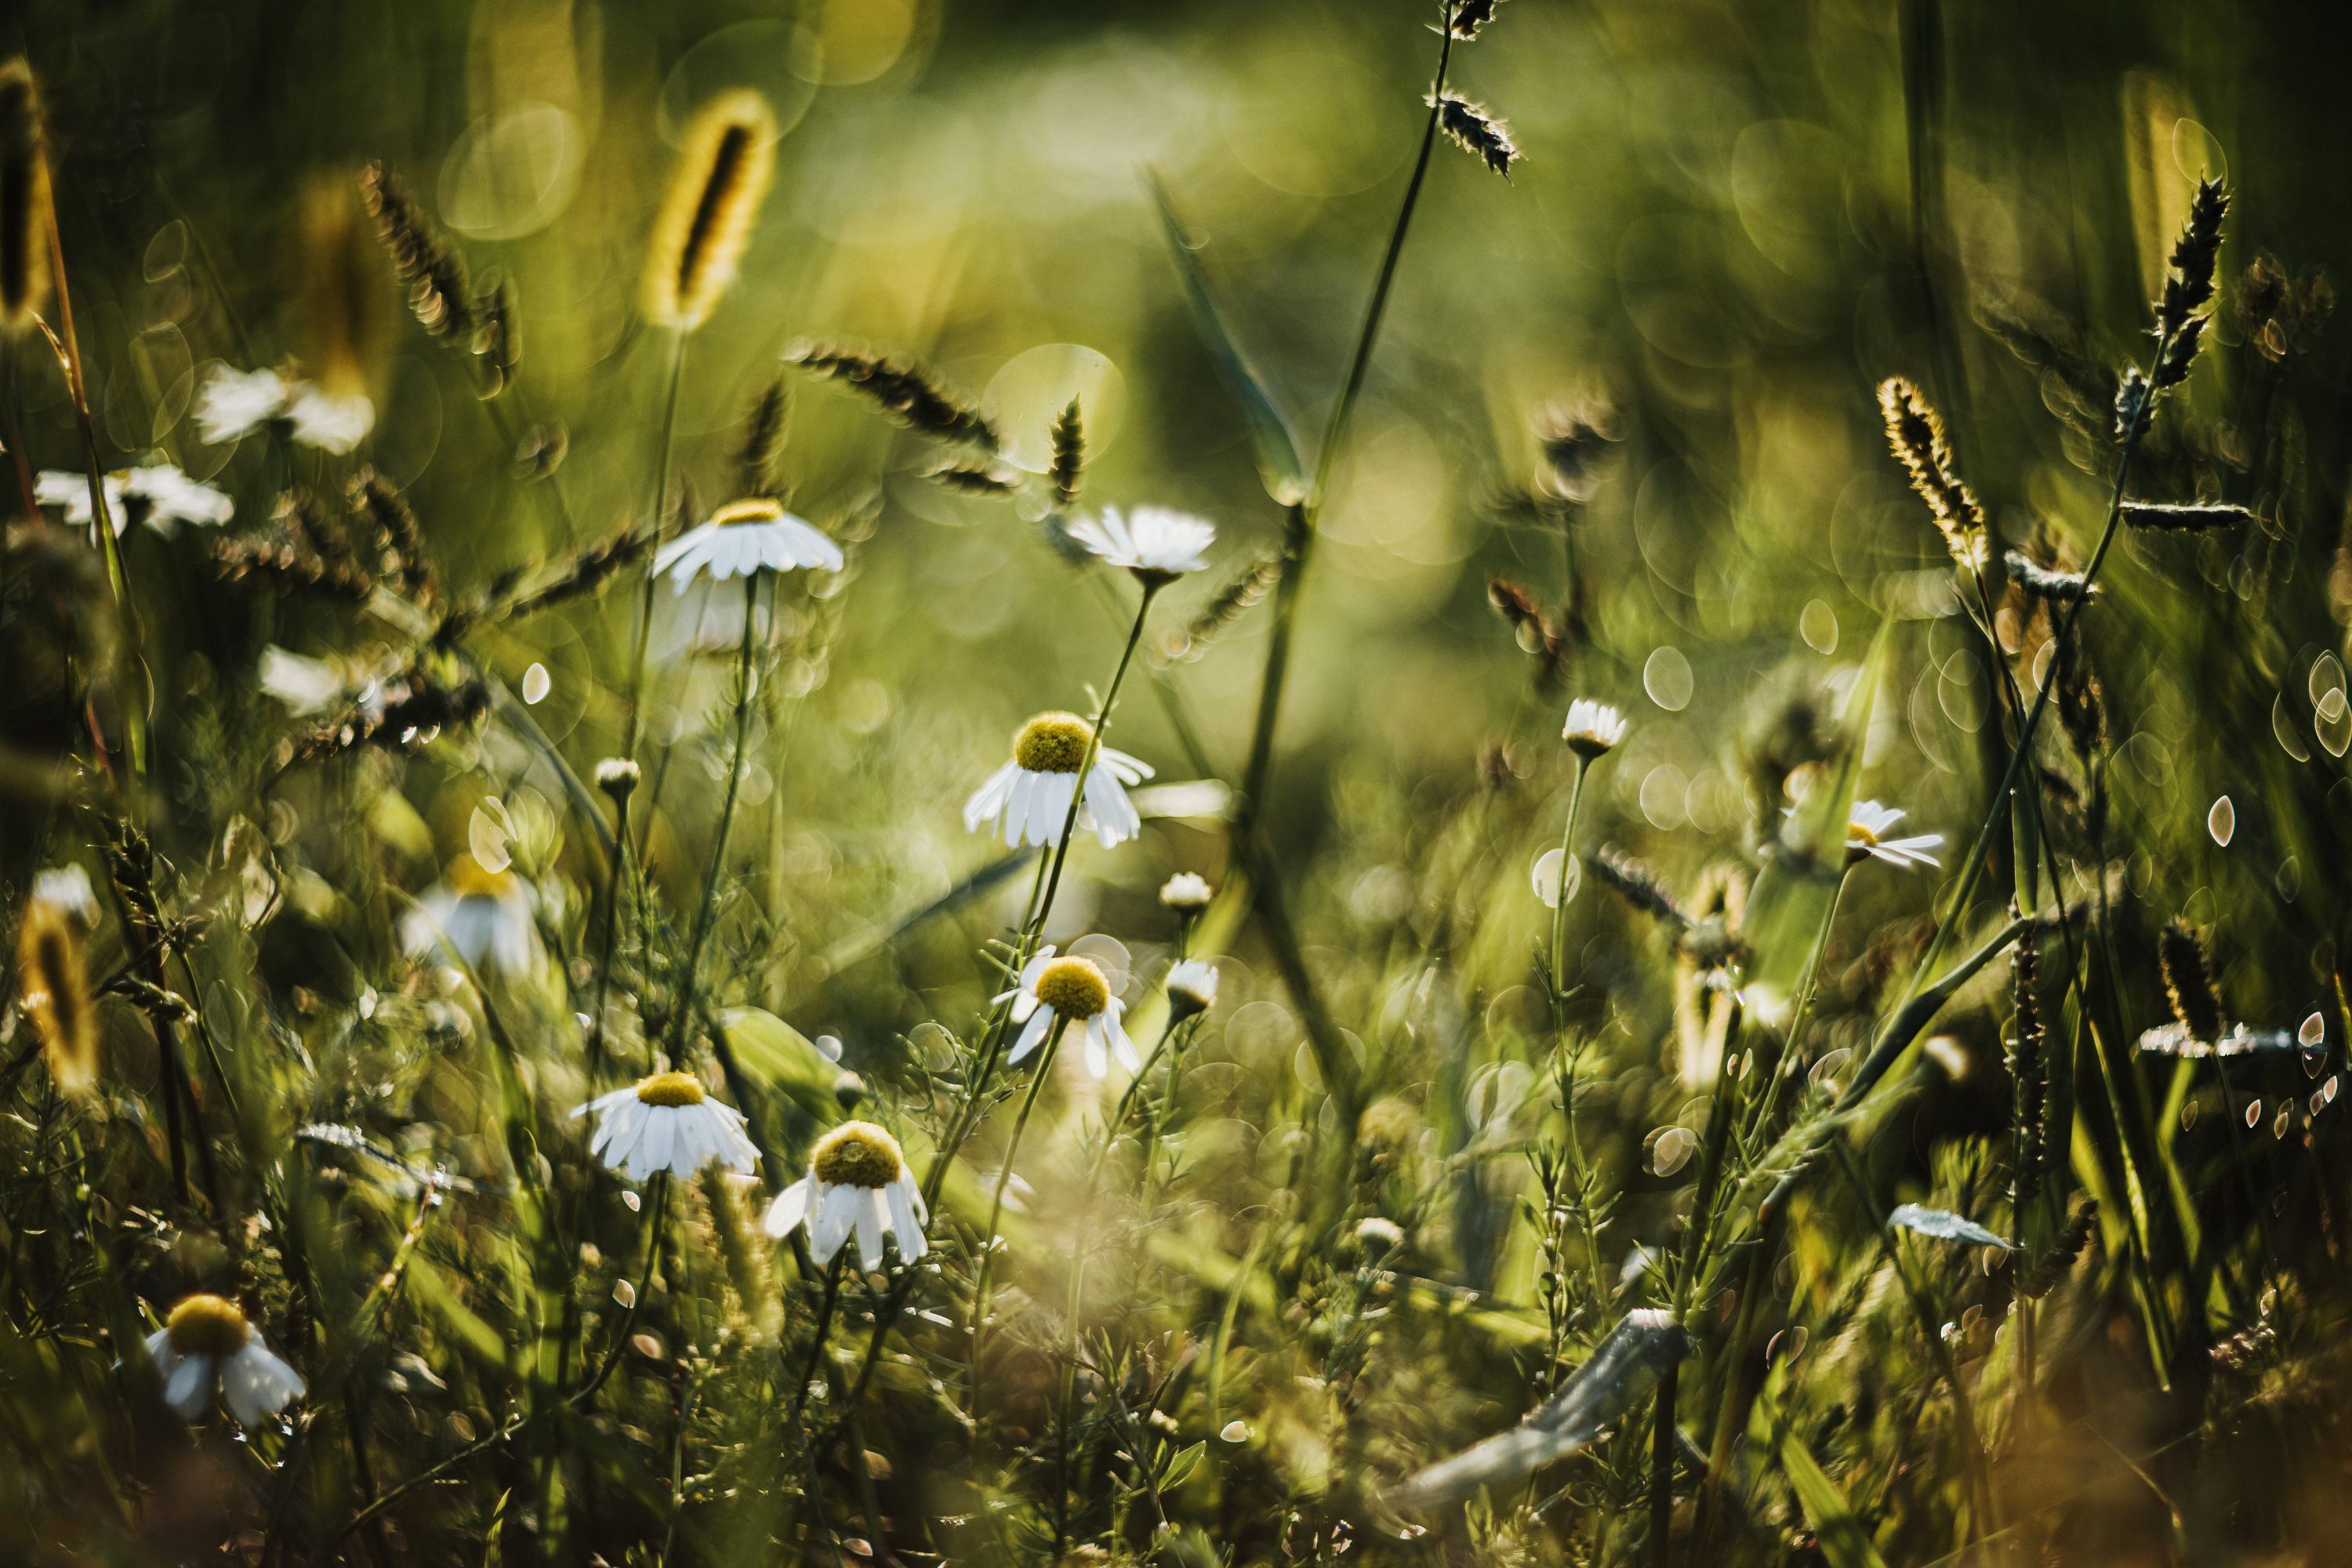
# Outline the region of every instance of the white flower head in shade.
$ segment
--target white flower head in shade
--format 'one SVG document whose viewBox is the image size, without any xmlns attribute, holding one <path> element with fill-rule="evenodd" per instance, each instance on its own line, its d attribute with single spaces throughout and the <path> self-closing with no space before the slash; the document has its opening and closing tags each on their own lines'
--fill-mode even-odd
<svg viewBox="0 0 2352 1568">
<path fill-rule="evenodd" d="M 653 574 L 671 576 L 676 593 L 683 595 L 693 580 L 706 571 L 715 582 L 759 572 L 809 568 L 839 572 L 845 562 L 840 546 L 812 524 L 785 511 L 779 502 L 764 498 L 736 500 L 722 507 L 706 522 L 674 540 L 656 556 Z"/>
<path fill-rule="evenodd" d="M 1867 856 L 1904 869 L 1921 865 L 1935 867 L 1940 863 L 1931 852 L 1945 842 L 1939 834 L 1918 835 L 1896 838 L 1885 835 L 1906 815 L 1903 809 L 1889 807 L 1871 799 L 1854 803 L 1850 815 L 1847 842 L 1847 860 L 1851 866 Z"/>
<path fill-rule="evenodd" d="M 757 1164 L 758 1152 L 745 1133 L 743 1113 L 709 1097 L 700 1080 L 689 1072 L 671 1071 L 652 1075 L 629 1087 L 609 1093 L 574 1110 L 575 1118 L 593 1113 L 597 1122 L 589 1145 L 590 1155 L 601 1157 L 606 1167 L 640 1182 L 664 1170 L 682 1179 L 693 1177 L 714 1160 L 739 1173 L 751 1173 Z"/>
<path fill-rule="evenodd" d="M 871 1122 L 852 1120 L 820 1137 L 812 1152 L 809 1173 L 780 1194 L 767 1211 L 763 1228 L 779 1239 L 799 1226 L 806 1227 L 811 1256 L 817 1264 L 828 1264 L 845 1242 L 855 1236 L 862 1266 L 871 1270 L 883 1267 L 885 1234 L 894 1238 L 902 1261 L 912 1263 L 926 1255 L 928 1210 L 897 1140 L 886 1130 Z"/>
<path fill-rule="evenodd" d="M 1110 564 L 1126 568 L 1150 586 L 1158 587 L 1181 575 L 1206 568 L 1205 553 L 1214 539 L 1214 525 L 1198 517 L 1164 509 L 1143 506 L 1124 516 L 1113 507 L 1069 526 L 1069 535 L 1091 553 Z"/>
<path fill-rule="evenodd" d="M 1623 714 L 1614 706 L 1581 697 L 1571 702 L 1563 730 L 1563 738 L 1571 749 L 1589 761 L 1606 753 L 1622 742 L 1628 725 Z"/>
<path fill-rule="evenodd" d="M 1194 915 L 1205 910 L 1213 900 L 1214 890 L 1206 879 L 1196 873 L 1181 872 L 1171 877 L 1160 889 L 1159 899 L 1163 907 L 1182 914 Z"/>
<path fill-rule="evenodd" d="M 442 881 L 424 895 L 403 920 L 401 932 L 404 950 L 413 957 L 431 956 L 445 940 L 468 964 L 510 974 L 525 973 L 536 963 L 540 951 L 530 889 L 509 868 L 488 870 L 469 853 L 460 853 L 447 867 Z"/>
<path fill-rule="evenodd" d="M 1107 1078 L 1113 1053 L 1130 1073 L 1141 1070 L 1140 1055 L 1120 1023 L 1124 1007 L 1100 967 L 1091 960 L 1076 954 L 1056 957 L 1054 946 L 1043 947 L 1022 971 L 1018 988 L 994 998 L 997 1002 L 1013 1001 L 1012 1021 L 1024 1026 L 1006 1061 L 1015 1065 L 1037 1048 L 1061 1023 L 1084 1026 L 1086 1066 L 1097 1079 Z"/>
<path fill-rule="evenodd" d="M 134 522 L 142 522 L 168 538 L 174 535 L 183 521 L 215 527 L 226 523 L 234 515 L 234 502 L 221 491 L 194 479 L 174 466 L 155 465 L 114 471 L 102 477 L 101 487 L 112 530 L 119 536 Z M 40 505 L 60 507 L 68 524 L 89 528 L 92 521 L 89 485 L 84 473 L 46 469 L 36 477 L 35 500 Z"/>
<path fill-rule="evenodd" d="M 77 863 L 43 868 L 37 873 L 29 898 L 68 911 L 85 925 L 94 923 L 99 914 L 95 890 L 87 868 Z"/>
<path fill-rule="evenodd" d="M 1205 1011 L 1214 1005 L 1218 988 L 1218 972 L 1212 963 L 1198 959 L 1185 959 L 1172 965 L 1165 982 L 1171 1024 Z"/>
<path fill-rule="evenodd" d="M 391 661 L 378 656 L 337 659 L 314 658 L 294 653 L 275 644 L 263 648 L 257 667 L 257 682 L 261 690 L 284 705 L 291 716 L 310 716 L 344 706 L 357 707 L 368 718 L 380 717 L 383 705 L 383 680 L 391 669 Z"/>
<path fill-rule="evenodd" d="M 278 1412 L 307 1391 L 304 1380 L 285 1362 L 268 1350 L 235 1302 L 213 1294 L 194 1294 L 182 1299 L 166 1317 L 164 1327 L 147 1338 L 145 1347 L 163 1380 L 164 1399 L 184 1419 L 197 1420 L 217 1392 L 238 1422 L 249 1426 Z"/>
<path fill-rule="evenodd" d="M 978 832 L 985 825 L 999 826 L 1009 846 L 1053 846 L 1060 841 L 1094 731 L 1088 721 L 1073 713 L 1055 711 L 1040 714 L 1027 721 L 1015 736 L 1013 759 L 992 773 L 964 806 L 966 829 Z M 1092 831 L 1104 847 L 1111 847 L 1140 832 L 1140 817 L 1125 789 L 1151 776 L 1154 770 L 1135 757 L 1108 746 L 1097 746 L 1088 771 L 1076 820 L 1077 827 Z"/>
<path fill-rule="evenodd" d="M 276 421 L 283 421 L 294 441 L 339 455 L 352 451 L 373 426 L 374 414 L 372 403 L 361 394 L 335 395 L 268 369 L 241 372 L 225 364 L 216 364 L 199 393 L 194 416 L 198 437 L 209 446 L 234 442 Z"/>
</svg>

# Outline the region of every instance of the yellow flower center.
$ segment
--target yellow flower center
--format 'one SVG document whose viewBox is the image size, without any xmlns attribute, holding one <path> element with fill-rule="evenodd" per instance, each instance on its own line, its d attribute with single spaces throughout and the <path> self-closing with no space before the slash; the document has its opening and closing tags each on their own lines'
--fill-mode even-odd
<svg viewBox="0 0 2352 1568">
<path fill-rule="evenodd" d="M 1092 961 L 1074 954 L 1051 961 L 1039 974 L 1034 990 L 1039 1000 L 1062 1018 L 1088 1019 L 1103 1012 L 1109 999 L 1109 986 L 1102 970 Z"/>
<path fill-rule="evenodd" d="M 1013 755 L 1017 766 L 1030 773 L 1078 773 L 1092 738 L 1092 730 L 1086 721 L 1072 713 L 1057 711 L 1040 714 L 1024 724 L 1015 739 Z"/>
<path fill-rule="evenodd" d="M 732 501 L 721 507 L 711 515 L 710 522 L 722 526 L 767 523 L 781 520 L 784 514 L 782 505 L 772 499 L 753 498 Z"/>
<path fill-rule="evenodd" d="M 872 1188 L 884 1188 L 900 1177 L 905 1167 L 899 1143 L 884 1129 L 867 1121 L 853 1121 L 836 1127 L 818 1141 L 812 1153 L 812 1168 L 819 1183 Z"/>
<path fill-rule="evenodd" d="M 215 1294 L 193 1294 L 180 1300 L 169 1313 L 165 1324 L 170 1348 L 183 1355 L 230 1356 L 243 1349 L 250 1335 L 250 1327 L 236 1304 Z"/>
<path fill-rule="evenodd" d="M 469 853 L 462 853 L 451 861 L 445 873 L 444 881 L 450 890 L 461 897 L 501 897 L 516 884 L 511 869 L 502 868 L 496 871 L 488 870 Z"/>
<path fill-rule="evenodd" d="M 702 1104 L 706 1099 L 706 1092 L 700 1081 L 691 1074 L 680 1070 L 653 1075 L 643 1079 L 636 1086 L 636 1096 L 642 1103 L 660 1107 L 677 1108 Z"/>
</svg>

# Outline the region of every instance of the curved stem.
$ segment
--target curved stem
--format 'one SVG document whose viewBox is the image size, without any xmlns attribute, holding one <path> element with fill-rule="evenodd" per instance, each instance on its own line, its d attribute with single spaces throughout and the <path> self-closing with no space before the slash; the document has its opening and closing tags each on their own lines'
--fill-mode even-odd
<svg viewBox="0 0 2352 1568">
<path fill-rule="evenodd" d="M 1561 837 L 1559 879 L 1554 904 L 1549 949 L 1549 977 L 1556 1028 L 1559 1025 L 1565 1000 L 1564 972 L 1564 948 L 1568 906 L 1573 890 L 1570 877 L 1575 857 L 1574 836 L 1583 786 L 1591 760 L 1579 752 L 1569 807 Z"/>
<path fill-rule="evenodd" d="M 651 514 L 647 525 L 652 539 L 657 542 L 667 525 L 668 475 L 674 445 L 687 341 L 684 333 L 673 333 L 662 433 L 651 485 Z M 632 669 L 622 752 L 628 760 L 635 760 L 639 738 L 641 709 L 656 583 L 653 563 L 657 552 L 649 548 L 646 553 L 632 660 Z"/>
</svg>

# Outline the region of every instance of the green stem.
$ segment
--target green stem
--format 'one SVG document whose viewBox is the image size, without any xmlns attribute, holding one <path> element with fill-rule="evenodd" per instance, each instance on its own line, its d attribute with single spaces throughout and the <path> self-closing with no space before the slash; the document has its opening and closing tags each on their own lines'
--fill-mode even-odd
<svg viewBox="0 0 2352 1568">
<path fill-rule="evenodd" d="M 674 333 L 662 429 L 651 486 L 651 515 L 647 526 L 656 545 L 667 525 L 669 468 L 674 447 L 687 341 L 683 333 Z M 622 754 L 631 761 L 636 760 L 644 686 L 656 578 L 652 566 L 658 550 L 647 547 L 642 576 Z"/>
<path fill-rule="evenodd" d="M 969 1411 L 977 1415 L 982 1352 L 993 1260 L 999 1245 L 998 1230 L 1006 1191 L 1013 1173 L 1013 1167 L 1041 1090 L 1051 1072 L 1068 1020 L 1057 1016 L 1020 1106 L 996 1179 L 986 1226 L 982 1234 L 980 1267 L 975 1281 L 971 1332 L 971 1355 Z"/>
<path fill-rule="evenodd" d="M 1551 926 L 1549 952 L 1549 980 L 1556 1027 L 1565 1001 L 1565 938 L 1568 908 L 1575 885 L 1570 877 L 1575 867 L 1574 834 L 1590 758 L 1578 752 L 1570 803 L 1559 847 L 1561 861 Z"/>
<path fill-rule="evenodd" d="M 697 1000 L 699 960 L 712 924 L 719 882 L 739 795 L 746 749 L 754 684 L 753 649 L 756 628 L 757 591 L 762 574 L 754 571 L 744 576 L 744 616 L 739 654 L 732 742 L 728 784 L 707 867 L 701 895 L 680 978 L 670 1023 L 671 1057 L 674 1062 L 679 1059 Z"/>
</svg>

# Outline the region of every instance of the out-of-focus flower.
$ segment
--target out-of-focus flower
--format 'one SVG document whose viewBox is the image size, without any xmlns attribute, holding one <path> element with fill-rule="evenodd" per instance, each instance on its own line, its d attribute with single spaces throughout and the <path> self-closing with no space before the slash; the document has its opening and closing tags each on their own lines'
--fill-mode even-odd
<svg viewBox="0 0 2352 1568">
<path fill-rule="evenodd" d="M 1165 509 L 1143 507 L 1124 516 L 1113 507 L 1069 526 L 1069 535 L 1097 557 L 1111 564 L 1126 568 L 1151 586 L 1161 585 L 1178 576 L 1206 568 L 1205 552 L 1214 539 L 1214 526 L 1203 519 Z"/>
<path fill-rule="evenodd" d="M 1159 899 L 1163 907 L 1183 914 L 1196 914 L 1206 909 L 1213 899 L 1214 890 L 1206 879 L 1196 873 L 1181 872 L 1171 877 L 1160 889 Z"/>
<path fill-rule="evenodd" d="M 1944 841 L 1940 834 L 1918 835 L 1897 838 L 1886 837 L 1887 831 L 1906 814 L 1902 809 L 1886 806 L 1874 800 L 1856 801 L 1850 815 L 1847 845 L 1849 865 L 1866 856 L 1905 869 L 1919 865 L 1938 866 L 1940 862 L 1928 851 L 1940 847 Z"/>
<path fill-rule="evenodd" d="M 664 1171 L 680 1178 L 691 1178 L 713 1160 L 745 1174 L 755 1170 L 759 1154 L 744 1131 L 744 1117 L 738 1110 L 709 1099 L 700 1080 L 688 1072 L 672 1071 L 656 1074 L 577 1108 L 575 1118 L 593 1113 L 597 1123 L 588 1149 L 591 1156 L 600 1156 L 607 1168 L 640 1181 Z"/>
<path fill-rule="evenodd" d="M 479 966 L 487 960 L 490 968 L 508 974 L 526 973 L 538 960 L 539 945 L 530 891 L 510 868 L 488 870 L 469 853 L 462 853 L 450 862 L 442 881 L 422 897 L 402 922 L 403 945 L 412 956 L 426 957 L 445 940 L 469 964 Z"/>
<path fill-rule="evenodd" d="M 1215 1003 L 1218 987 L 1218 972 L 1212 963 L 1202 960 L 1187 958 L 1172 965 L 1166 981 L 1171 1024 L 1207 1010 Z"/>
<path fill-rule="evenodd" d="M 163 1382 L 164 1401 L 186 1420 L 198 1419 L 217 1391 L 239 1423 L 249 1426 L 276 1414 L 306 1392 L 305 1381 L 289 1364 L 268 1349 L 236 1304 L 215 1294 L 194 1294 L 181 1300 L 167 1316 L 164 1327 L 147 1338 L 145 1347 Z"/>
<path fill-rule="evenodd" d="M 101 487 L 113 531 L 119 536 L 137 521 L 167 537 L 173 536 L 182 521 L 217 527 L 234 517 L 234 502 L 221 491 L 194 479 L 169 464 L 140 467 L 110 472 L 102 477 Z M 67 523 L 89 528 L 92 521 L 89 480 L 84 473 L 46 469 L 36 477 L 35 498 L 38 505 L 61 507 Z"/>
<path fill-rule="evenodd" d="M 841 547 L 809 522 L 791 514 L 773 500 L 761 498 L 733 501 L 717 510 L 708 521 L 665 545 L 653 564 L 655 575 L 669 574 L 676 592 L 682 595 L 697 576 L 707 571 L 715 582 L 767 570 L 810 568 L 838 572 L 845 563 Z"/>
<path fill-rule="evenodd" d="M 332 395 L 306 381 L 288 378 L 268 368 L 245 372 L 223 364 L 215 366 L 199 393 L 194 416 L 199 437 L 209 446 L 234 442 L 275 421 L 283 421 L 291 440 L 339 455 L 352 451 L 373 428 L 375 414 L 372 403 L 362 394 Z"/>
</svg>

